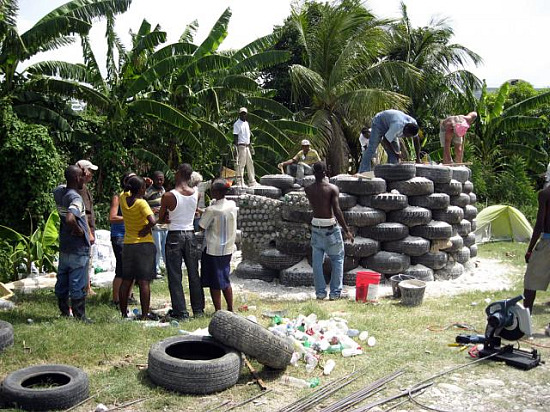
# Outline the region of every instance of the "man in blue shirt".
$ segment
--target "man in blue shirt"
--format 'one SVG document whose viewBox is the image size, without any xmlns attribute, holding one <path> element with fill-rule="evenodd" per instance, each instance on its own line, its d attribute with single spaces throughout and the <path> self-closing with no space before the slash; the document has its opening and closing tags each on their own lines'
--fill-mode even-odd
<svg viewBox="0 0 550 412">
<path fill-rule="evenodd" d="M 59 245 L 60 253 L 55 293 L 58 299 L 58 305 L 62 316 L 70 316 L 69 301 L 70 296 L 72 310 L 74 317 L 85 322 L 90 322 L 85 313 L 85 302 L 87 286 L 87 275 L 90 247 L 90 231 L 86 217 L 84 202 L 78 191 L 82 189 L 85 179 L 85 172 L 77 166 L 69 166 L 65 171 L 66 185 L 61 185 L 54 189 L 53 193 L 60 219 Z"/>
<path fill-rule="evenodd" d="M 418 136 L 419 129 L 416 120 L 410 116 L 398 110 L 387 110 L 377 113 L 372 121 L 370 138 L 368 147 L 363 153 L 358 173 L 366 172 L 371 170 L 371 161 L 379 144 L 381 143 L 388 155 L 388 163 L 398 163 L 401 156 L 399 138 L 404 137 L 413 137 L 416 154 L 416 160 L 420 163 L 420 140 Z"/>
</svg>

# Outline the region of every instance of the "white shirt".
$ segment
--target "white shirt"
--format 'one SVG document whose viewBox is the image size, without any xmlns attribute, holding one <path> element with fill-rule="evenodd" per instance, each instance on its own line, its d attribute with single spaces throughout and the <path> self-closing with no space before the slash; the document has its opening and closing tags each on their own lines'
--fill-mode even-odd
<svg viewBox="0 0 550 412">
<path fill-rule="evenodd" d="M 361 132 L 359 139 L 359 140 L 362 150 L 366 150 L 368 147 L 369 143 L 369 139 L 367 139 Z"/>
<path fill-rule="evenodd" d="M 223 198 L 212 203 L 204 212 L 199 223 L 200 227 L 205 229 L 206 253 L 213 256 L 225 256 L 233 253 L 235 248 L 235 243 L 237 224 L 237 212 L 238 210 L 234 201 Z"/>
<path fill-rule="evenodd" d="M 176 207 L 171 211 L 169 213 L 170 224 L 169 231 L 190 230 L 194 229 L 193 223 L 198 200 L 198 192 L 196 189 L 193 194 L 188 196 L 184 195 L 175 190 L 171 190 L 176 199 Z"/>
<path fill-rule="evenodd" d="M 233 128 L 233 133 L 234 135 L 238 135 L 238 139 L 237 144 L 244 144 L 249 145 L 250 143 L 251 132 L 249 127 L 249 123 L 247 121 L 243 121 L 239 119 L 234 123 Z"/>
</svg>

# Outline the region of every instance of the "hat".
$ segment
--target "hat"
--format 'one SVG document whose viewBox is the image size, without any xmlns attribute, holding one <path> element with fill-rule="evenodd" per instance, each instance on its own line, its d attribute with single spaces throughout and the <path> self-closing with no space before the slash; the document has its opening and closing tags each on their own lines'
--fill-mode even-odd
<svg viewBox="0 0 550 412">
<path fill-rule="evenodd" d="M 247 113 L 248 111 L 246 107 L 242 107 L 239 109 L 239 113 Z"/>
<path fill-rule="evenodd" d="M 75 165 L 83 169 L 85 169 L 98 170 L 98 166 L 95 165 L 88 160 L 79 160 Z"/>
<path fill-rule="evenodd" d="M 304 146 L 310 146 L 310 144 L 309 140 L 305 139 L 301 141 L 301 145 Z"/>
</svg>

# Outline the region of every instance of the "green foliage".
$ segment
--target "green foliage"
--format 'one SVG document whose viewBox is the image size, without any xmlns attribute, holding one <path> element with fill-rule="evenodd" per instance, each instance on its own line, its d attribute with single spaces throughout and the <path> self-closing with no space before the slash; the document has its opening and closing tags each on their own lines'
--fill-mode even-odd
<svg viewBox="0 0 550 412">
<path fill-rule="evenodd" d="M 10 106 L 5 101 L 0 107 L 0 157 L 3 163 L 0 169 L 0 197 L 8 207 L 3 208 L 1 219 L 2 224 L 20 232 L 26 232 L 30 224 L 29 217 L 40 225 L 55 207 L 51 191 L 62 179 L 64 167 L 64 163 L 54 144 L 53 140 L 44 126 L 25 124 L 14 115 Z"/>
</svg>

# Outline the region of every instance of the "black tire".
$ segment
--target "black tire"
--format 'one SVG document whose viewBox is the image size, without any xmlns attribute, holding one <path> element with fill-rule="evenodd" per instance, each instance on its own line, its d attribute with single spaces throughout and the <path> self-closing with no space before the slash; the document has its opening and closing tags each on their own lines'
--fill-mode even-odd
<svg viewBox="0 0 550 412">
<path fill-rule="evenodd" d="M 470 169 L 464 166 L 453 166 L 455 167 L 451 167 L 452 175 L 452 179 L 456 180 L 462 183 L 463 183 L 469 180 L 471 172 Z"/>
<path fill-rule="evenodd" d="M 396 181 L 407 180 L 413 178 L 416 174 L 416 168 L 414 164 L 404 164 L 388 164 L 376 165 L 374 168 L 374 175 L 387 181 Z"/>
<path fill-rule="evenodd" d="M 470 251 L 470 259 L 477 257 L 478 252 L 478 248 L 477 244 L 474 244 L 469 247 Z"/>
<path fill-rule="evenodd" d="M 463 208 L 464 214 L 464 219 L 471 221 L 475 219 L 477 216 L 478 212 L 477 207 L 476 207 L 472 205 L 468 205 Z"/>
<path fill-rule="evenodd" d="M 367 257 L 372 255 L 376 253 L 380 250 L 380 243 L 373 239 L 358 236 L 354 238 L 354 243 L 346 241 L 344 242 L 345 254 L 346 256 L 363 257 Z"/>
<path fill-rule="evenodd" d="M 411 206 L 417 206 L 426 208 L 431 210 L 442 209 L 447 208 L 450 204 L 450 196 L 444 193 L 435 193 L 425 196 L 412 196 L 408 198 L 408 201 Z"/>
<path fill-rule="evenodd" d="M 170 337 L 152 345 L 149 351 L 147 373 L 152 381 L 163 388 L 181 393 L 192 394 L 207 394 L 221 391 L 233 386 L 237 383 L 242 365 L 242 357 L 238 351 L 209 336 L 198 336 L 188 335 Z"/>
<path fill-rule="evenodd" d="M 464 272 L 464 266 L 457 262 L 452 261 L 448 261 L 444 268 L 440 269 L 434 271 L 434 276 L 435 280 L 450 280 L 455 279 L 461 276 Z"/>
<path fill-rule="evenodd" d="M 36 410 L 41 411 L 67 409 L 86 399 L 89 394 L 89 382 L 87 374 L 81 369 L 69 365 L 55 364 L 47 364 L 27 367 L 8 374 L 2 383 L 1 390 L 1 396 L 4 402 L 9 405 L 14 405 L 18 408 L 26 410 Z"/>
<path fill-rule="evenodd" d="M 429 179 L 435 183 L 447 183 L 451 180 L 452 176 L 452 172 L 450 167 L 446 166 L 436 165 L 430 165 L 416 164 L 416 177 L 423 177 Z"/>
<path fill-rule="evenodd" d="M 464 264 L 471 259 L 471 253 L 470 248 L 465 246 L 459 250 L 451 254 L 452 258 L 457 262 L 461 264 Z"/>
<path fill-rule="evenodd" d="M 353 226 L 359 227 L 372 226 L 386 221 L 386 215 L 383 211 L 367 207 L 360 206 L 356 206 L 352 208 L 343 212 L 344 217 L 347 224 Z"/>
<path fill-rule="evenodd" d="M 471 231 L 474 232 L 476 231 L 477 227 L 477 223 L 475 219 L 474 219 L 470 221 L 471 223 Z"/>
<path fill-rule="evenodd" d="M 219 310 L 213 315 L 208 328 L 210 334 L 219 341 L 242 352 L 248 356 L 254 358 L 260 363 L 275 369 L 284 369 L 289 365 L 291 357 L 293 353 L 293 346 L 290 341 L 277 336 L 262 326 L 234 313 L 222 310 Z"/>
<path fill-rule="evenodd" d="M 279 279 L 280 284 L 289 287 L 310 286 L 314 286 L 314 281 L 313 270 L 305 258 L 304 260 L 291 267 L 280 272 Z"/>
<path fill-rule="evenodd" d="M 415 257 L 411 257 L 411 262 L 413 265 L 420 264 L 430 268 L 434 270 L 441 269 L 445 266 L 448 260 L 448 254 L 444 252 L 429 252 L 423 255 Z"/>
<path fill-rule="evenodd" d="M 463 238 L 460 235 L 456 235 L 449 238 L 450 243 L 451 241 L 451 246 L 448 247 L 442 250 L 448 253 L 456 252 L 463 248 L 464 246 Z"/>
<path fill-rule="evenodd" d="M 0 320 L 0 352 L 1 352 L 7 347 L 11 346 L 14 342 L 14 338 L 13 327 L 10 323 Z"/>
<path fill-rule="evenodd" d="M 311 245 L 310 240 L 303 240 L 295 239 L 297 240 L 290 239 L 286 239 L 276 238 L 276 248 L 283 253 L 294 255 L 305 256 L 311 249 Z"/>
<path fill-rule="evenodd" d="M 340 194 L 339 192 L 339 205 L 342 211 L 348 210 L 352 208 L 357 205 L 357 200 L 358 202 L 357 196 L 341 192 Z"/>
<path fill-rule="evenodd" d="M 380 241 L 390 241 L 402 239 L 406 237 L 409 233 L 409 228 L 403 224 L 392 222 L 386 222 L 371 226 L 363 227 L 359 228 L 359 232 L 361 236 L 374 239 Z"/>
<path fill-rule="evenodd" d="M 387 220 L 391 222 L 398 222 L 410 227 L 429 223 L 432 219 L 432 212 L 428 209 L 422 207 L 414 206 L 408 206 L 406 208 L 389 212 Z"/>
<path fill-rule="evenodd" d="M 428 252 L 430 248 L 430 241 L 426 239 L 419 237 L 412 236 L 408 236 L 403 239 L 389 242 L 382 243 L 382 249 L 385 251 L 405 254 L 411 256 L 419 256 L 424 254 Z"/>
<path fill-rule="evenodd" d="M 285 174 L 276 174 L 272 175 L 265 175 L 260 178 L 260 185 L 271 186 L 284 190 L 288 189 L 293 187 L 294 183 L 294 179 L 292 176 Z"/>
<path fill-rule="evenodd" d="M 463 237 L 463 242 L 464 246 L 470 247 L 475 244 L 476 239 L 475 238 L 475 234 L 472 232 L 467 235 Z"/>
<path fill-rule="evenodd" d="M 383 179 L 358 177 L 349 175 L 339 175 L 335 181 L 335 184 L 339 187 L 340 191 L 354 195 L 361 196 L 382 193 L 386 191 L 386 183 Z"/>
<path fill-rule="evenodd" d="M 398 193 L 393 193 L 389 192 L 375 195 L 370 198 L 370 207 L 376 208 L 381 210 L 388 211 L 397 210 L 402 209 L 408 206 L 408 199 L 406 195 Z"/>
<path fill-rule="evenodd" d="M 465 193 L 461 193 L 461 194 L 455 196 L 451 196 L 450 199 L 450 205 L 455 206 L 461 207 L 465 207 L 466 205 L 470 204 L 470 197 L 469 195 Z"/>
<path fill-rule="evenodd" d="M 411 276 L 419 280 L 425 281 L 425 282 L 434 280 L 434 272 L 432 269 L 420 264 L 412 265 L 406 270 L 403 274 Z"/>
<path fill-rule="evenodd" d="M 471 222 L 465 219 L 462 219 L 458 224 L 452 225 L 454 226 L 452 227 L 456 229 L 456 233 L 461 236 L 467 236 L 472 230 L 472 226 Z"/>
<path fill-rule="evenodd" d="M 416 196 L 429 195 L 434 193 L 434 183 L 430 180 L 426 178 L 422 177 L 414 177 L 410 179 L 402 181 L 393 181 L 389 183 L 389 190 L 396 190 L 400 193 L 409 196 Z"/>
<path fill-rule="evenodd" d="M 462 183 L 454 179 L 452 179 L 449 183 L 445 183 L 441 184 L 442 183 L 435 184 L 434 188 L 435 192 L 442 193 L 444 193 L 450 196 L 454 196 L 458 195 L 463 192 L 462 191 Z"/>
<path fill-rule="evenodd" d="M 445 222 L 437 221 L 433 220 L 425 225 L 421 225 L 410 228 L 410 234 L 414 236 L 418 236 L 426 239 L 433 240 L 449 239 L 452 235 L 452 226 Z"/>
<path fill-rule="evenodd" d="M 282 196 L 282 192 L 281 189 L 277 188 L 278 187 L 259 185 L 258 185 L 253 186 L 248 188 L 251 193 L 258 196 L 262 196 L 274 199 L 278 199 Z"/>
<path fill-rule="evenodd" d="M 281 252 L 275 248 L 269 248 L 264 250 L 260 253 L 259 260 L 260 264 L 265 268 L 278 271 L 289 268 L 299 262 L 302 258 L 301 256 L 286 254 Z"/>
<path fill-rule="evenodd" d="M 313 211 L 308 208 L 300 210 L 283 203 L 281 207 L 281 216 L 284 220 L 293 222 L 304 223 L 310 223 L 313 217 Z"/>
<path fill-rule="evenodd" d="M 305 176 L 302 181 L 302 187 L 305 188 L 309 186 L 315 182 L 315 177 L 310 175 L 306 176 Z"/>
<path fill-rule="evenodd" d="M 373 207 L 372 204 L 372 198 L 378 195 L 366 195 L 362 196 L 358 196 L 358 203 L 360 206 Z"/>
<path fill-rule="evenodd" d="M 474 188 L 474 186 L 472 182 L 468 180 L 463 183 L 463 192 L 468 194 L 472 192 Z"/>
<path fill-rule="evenodd" d="M 475 205 L 477 202 L 477 197 L 475 193 L 472 192 L 468 193 L 468 194 L 470 198 L 470 205 Z"/>
<path fill-rule="evenodd" d="M 382 251 L 372 256 L 362 259 L 361 262 L 362 266 L 366 267 L 382 274 L 394 274 L 403 273 L 410 265 L 410 257 L 404 254 Z"/>
<path fill-rule="evenodd" d="M 233 273 L 236 277 L 243 279 L 255 279 L 262 280 L 268 282 L 272 282 L 278 275 L 278 270 L 269 269 L 261 265 L 261 264 L 249 261 L 242 261 L 235 269 Z"/>
<path fill-rule="evenodd" d="M 450 224 L 457 224 L 461 222 L 464 218 L 464 212 L 463 208 L 456 206 L 449 206 L 448 208 L 439 210 L 433 210 L 432 213 L 433 219 L 436 220 L 446 222 Z"/>
</svg>

